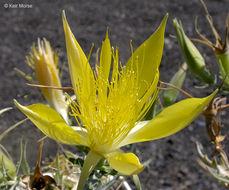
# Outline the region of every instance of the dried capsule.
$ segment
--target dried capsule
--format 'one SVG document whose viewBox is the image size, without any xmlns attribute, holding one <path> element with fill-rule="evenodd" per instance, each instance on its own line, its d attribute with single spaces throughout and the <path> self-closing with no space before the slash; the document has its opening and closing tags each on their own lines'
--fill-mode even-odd
<svg viewBox="0 0 229 190">
<path fill-rule="evenodd" d="M 208 11 L 207 7 L 204 2 L 204 1 L 201 0 L 201 4 L 202 3 L 206 13 L 206 17 L 208 22 L 215 37 L 215 41 L 217 41 L 214 43 L 209 40 L 203 35 L 198 31 L 197 26 L 197 21 L 196 24 L 196 31 L 198 35 L 199 35 L 201 39 L 193 39 L 198 42 L 206 45 L 212 48 L 216 56 L 220 71 L 221 77 L 223 80 L 224 78 L 224 84 L 227 86 L 229 86 L 229 76 L 228 78 L 229 72 L 229 45 L 228 47 L 229 41 L 229 14 L 227 15 L 225 29 L 225 38 L 226 39 L 222 40 L 214 25 L 213 20 L 211 16 Z"/>
</svg>

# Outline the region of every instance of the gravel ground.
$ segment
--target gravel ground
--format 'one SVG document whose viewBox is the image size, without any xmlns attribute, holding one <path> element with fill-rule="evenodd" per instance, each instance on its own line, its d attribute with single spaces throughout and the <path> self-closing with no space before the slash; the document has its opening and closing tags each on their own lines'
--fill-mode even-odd
<svg viewBox="0 0 229 190">
<path fill-rule="evenodd" d="M 161 80 L 168 82 L 178 67 L 178 63 L 183 61 L 175 39 L 171 38 L 169 35 L 174 33 L 172 21 L 175 17 L 181 19 L 186 32 L 191 37 L 197 37 L 194 28 L 194 22 L 195 16 L 198 16 L 199 30 L 209 38 L 214 39 L 211 31 L 207 24 L 205 17 L 204 10 L 199 0 L 163 0 L 159 1 L 153 0 L 131 0 L 127 1 L 121 0 L 108 1 L 104 0 L 96 1 L 90 0 L 86 1 L 80 0 L 51 0 L 47 1 L 41 0 L 20 1 L 0 0 L 0 105 L 2 109 L 10 106 L 14 107 L 12 100 L 15 98 L 24 105 L 38 102 L 42 99 L 37 95 L 38 90 L 25 86 L 25 80 L 18 75 L 13 69 L 16 67 L 28 73 L 31 72 L 25 65 L 25 57 L 29 52 L 30 46 L 36 41 L 38 37 L 44 37 L 50 41 L 53 47 L 60 49 L 60 59 L 59 64 L 63 64 L 67 62 L 63 30 L 61 16 L 62 10 L 66 11 L 67 18 L 74 34 L 87 54 L 93 41 L 96 50 L 100 46 L 101 42 L 104 38 L 106 29 L 108 27 L 112 44 L 119 47 L 121 61 L 124 63 L 130 55 L 130 49 L 129 43 L 132 39 L 134 48 L 136 48 L 157 28 L 165 14 L 170 13 L 165 35 L 165 49 L 162 62 L 160 67 L 161 75 Z M 148 190 L 181 190 L 185 189 L 194 190 L 210 190 L 214 189 L 221 190 L 227 189 L 198 166 L 197 161 L 197 156 L 194 141 L 198 140 L 212 152 L 203 124 L 203 118 L 199 117 L 200 118 L 181 132 L 168 138 L 160 140 L 138 144 L 140 158 L 142 161 L 153 158 L 149 168 L 144 170 L 140 176 L 143 183 L 143 189 Z M 37 141 L 42 135 L 31 123 L 27 123 L 19 127 L 4 139 L 2 143 L 9 151 L 16 163 L 19 153 L 19 142 L 22 137 L 28 142 L 27 149 L 27 153 L 30 164 L 33 166 L 36 160 L 38 144 Z M 207 4 L 215 22 L 216 28 L 220 31 L 224 32 L 225 19 L 229 9 L 229 0 L 207 0 Z M 0 117 L 0 133 L 24 117 L 16 108 Z M 197 90 L 193 88 L 194 82 L 189 79 L 186 79 L 184 89 L 199 97 L 205 96 L 209 92 L 205 90 Z M 54 157 L 57 149 L 56 143 L 51 140 L 46 140 L 43 155 L 46 157 Z M 65 64 L 63 79 L 63 86 L 70 86 L 68 74 L 67 64 Z M 215 56 L 209 56 L 205 58 L 210 65 L 215 63 Z M 200 51 L 204 50 L 207 55 L 212 54 L 211 50 L 200 45 Z M 26 5 L 30 8 L 19 8 L 19 3 Z M 12 4 L 18 5 L 17 8 L 13 8 Z M 95 50 L 92 57 L 95 58 Z M 225 119 L 227 125 L 229 121 Z M 224 117 L 228 117 L 228 113 Z"/>
</svg>

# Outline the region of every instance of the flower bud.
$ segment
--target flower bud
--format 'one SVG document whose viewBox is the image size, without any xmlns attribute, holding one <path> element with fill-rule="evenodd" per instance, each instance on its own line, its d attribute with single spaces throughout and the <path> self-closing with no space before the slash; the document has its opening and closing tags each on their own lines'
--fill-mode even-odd
<svg viewBox="0 0 229 190">
<path fill-rule="evenodd" d="M 56 87 L 61 87 L 61 84 L 59 76 L 59 72 L 57 66 L 58 60 L 58 56 L 57 52 L 53 52 L 49 42 L 45 39 L 44 38 L 42 42 L 39 38 L 38 41 L 37 48 L 34 44 L 31 49 L 30 55 L 26 57 L 27 59 L 27 63 L 30 67 L 34 69 L 36 78 L 39 85 L 49 86 Z M 49 88 L 41 88 L 42 93 L 50 106 L 51 107 L 61 114 L 64 119 L 67 120 L 67 106 L 65 103 L 65 97 L 62 90 L 60 90 Z"/>
<path fill-rule="evenodd" d="M 196 74 L 201 80 L 201 81 L 211 84 L 214 82 L 214 78 L 211 74 L 206 68 L 204 59 L 198 50 L 191 41 L 185 34 L 182 27 L 175 18 L 173 21 L 173 24 L 175 29 L 178 42 L 180 48 L 188 66 L 192 73 Z"/>
<path fill-rule="evenodd" d="M 172 84 L 177 87 L 181 88 L 185 79 L 186 75 L 187 64 L 185 63 L 184 63 L 181 68 L 177 71 L 170 81 L 169 83 Z M 164 94 L 163 98 L 164 102 L 163 106 L 168 106 L 172 104 L 176 101 L 177 95 L 178 97 L 179 91 L 176 89 L 172 88 L 173 89 L 167 90 L 165 91 Z M 172 87 L 168 87 L 170 88 Z"/>
</svg>

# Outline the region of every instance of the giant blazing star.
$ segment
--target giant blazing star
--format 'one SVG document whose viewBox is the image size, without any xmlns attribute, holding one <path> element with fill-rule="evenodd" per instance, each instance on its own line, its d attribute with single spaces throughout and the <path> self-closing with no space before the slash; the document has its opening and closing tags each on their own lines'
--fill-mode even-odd
<svg viewBox="0 0 229 190">
<path fill-rule="evenodd" d="M 182 129 L 197 117 L 213 97 L 214 95 L 204 98 L 190 98 L 179 102 L 165 109 L 153 119 L 149 121 L 140 121 L 144 116 L 154 101 L 158 91 L 157 86 L 159 78 L 159 72 L 158 68 L 161 60 L 163 50 L 164 38 L 164 33 L 167 17 L 166 15 L 157 31 L 146 40 L 132 55 L 127 62 L 125 66 L 120 65 L 118 55 L 118 51 L 111 48 L 110 41 L 107 34 L 101 48 L 100 59 L 96 66 L 96 72 L 92 71 L 88 60 L 72 33 L 68 24 L 64 12 L 63 15 L 63 22 L 65 34 L 69 66 L 71 79 L 77 101 L 71 103 L 71 111 L 79 125 L 77 128 L 73 128 L 66 123 L 58 113 L 51 108 L 41 104 L 36 104 L 28 106 L 23 106 L 15 101 L 17 106 L 44 134 L 53 139 L 64 144 L 75 145 L 82 145 L 90 148 L 82 170 L 78 189 L 82 189 L 90 173 L 101 158 L 106 158 L 111 167 L 124 175 L 130 175 L 137 174 L 143 170 L 144 166 L 139 161 L 135 154 L 131 153 L 124 153 L 120 148 L 126 145 L 134 143 L 153 140 L 169 136 Z"/>
</svg>

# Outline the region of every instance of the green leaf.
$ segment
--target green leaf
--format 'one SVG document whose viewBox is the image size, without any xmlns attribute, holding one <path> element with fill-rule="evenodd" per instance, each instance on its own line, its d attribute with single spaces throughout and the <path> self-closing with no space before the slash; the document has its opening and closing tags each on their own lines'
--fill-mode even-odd
<svg viewBox="0 0 229 190">
<path fill-rule="evenodd" d="M 13 177 L 16 175 L 16 168 L 13 162 L 0 150 L 0 171 L 2 171 L 3 176 L 8 175 L 6 176 L 10 175 L 8 176 Z"/>
<path fill-rule="evenodd" d="M 30 172 L 30 168 L 26 158 L 26 147 L 27 143 L 25 142 L 23 147 L 23 144 L 21 140 L 21 142 L 21 146 L 20 147 L 22 150 L 22 155 L 21 166 L 24 174 L 27 175 L 28 174 L 29 176 Z"/>
<path fill-rule="evenodd" d="M 226 78 L 224 83 L 228 86 L 229 86 L 229 79 L 228 75 L 229 71 L 229 51 L 223 54 L 216 54 L 217 61 L 219 65 L 221 75 L 224 80 L 225 76 Z"/>
<path fill-rule="evenodd" d="M 133 175 L 132 177 L 135 184 L 137 188 L 137 190 L 142 190 L 141 185 L 141 183 L 139 179 L 138 175 Z"/>
<path fill-rule="evenodd" d="M 55 176 L 54 177 L 56 181 L 56 183 L 62 187 L 63 185 L 63 176 L 60 172 L 60 165 L 59 154 L 57 151 L 56 157 L 55 168 L 56 166 Z"/>
<path fill-rule="evenodd" d="M 0 115 L 7 111 L 11 110 L 13 108 L 10 107 L 5 108 L 0 110 Z"/>
<path fill-rule="evenodd" d="M 120 176 L 114 176 L 114 178 L 108 182 L 99 186 L 99 187 L 95 189 L 97 190 L 106 190 L 111 189 L 114 184 L 117 183 L 118 177 Z"/>
<path fill-rule="evenodd" d="M 23 123 L 28 120 L 27 118 L 25 119 L 20 121 L 13 125 L 3 132 L 0 136 L 0 142 L 7 134 L 18 126 L 22 124 Z"/>
</svg>

